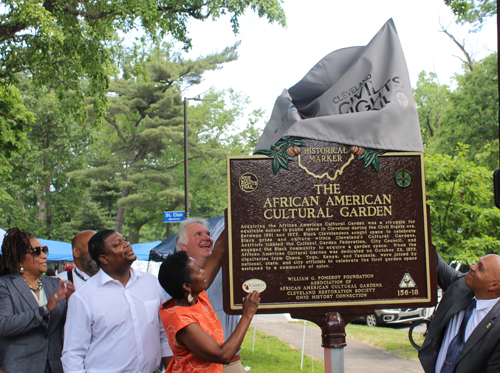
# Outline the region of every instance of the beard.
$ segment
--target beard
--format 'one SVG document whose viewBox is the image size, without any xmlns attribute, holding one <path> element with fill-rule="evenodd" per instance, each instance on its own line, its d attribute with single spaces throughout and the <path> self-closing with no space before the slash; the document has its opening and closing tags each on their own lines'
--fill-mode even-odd
<svg viewBox="0 0 500 373">
<path fill-rule="evenodd" d="M 137 258 L 134 254 L 134 257 L 132 258 L 125 257 L 125 261 L 130 264 L 131 264 L 137 260 Z"/>
<path fill-rule="evenodd" d="M 96 274 L 99 270 L 99 268 L 96 263 L 92 258 L 84 256 L 82 256 L 80 260 L 80 263 L 82 267 L 83 271 L 92 276 Z"/>
</svg>

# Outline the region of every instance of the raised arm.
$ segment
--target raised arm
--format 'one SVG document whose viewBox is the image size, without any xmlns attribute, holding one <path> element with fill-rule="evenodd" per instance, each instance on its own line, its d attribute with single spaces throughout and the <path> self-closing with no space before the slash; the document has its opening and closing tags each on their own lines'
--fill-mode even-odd
<svg viewBox="0 0 500 373">
<path fill-rule="evenodd" d="M 207 288 L 210 287 L 216 276 L 221 266 L 222 253 L 226 250 L 227 246 L 226 229 L 224 229 L 215 243 L 214 248 L 211 255 L 203 267 L 206 276 L 207 282 Z"/>
<path fill-rule="evenodd" d="M 465 274 L 459 272 L 449 266 L 438 254 L 437 257 L 437 264 L 438 284 L 444 291 L 454 282 L 465 275 Z"/>
<path fill-rule="evenodd" d="M 260 294 L 256 291 L 246 296 L 243 306 L 243 314 L 236 328 L 229 338 L 221 346 L 197 324 L 191 324 L 178 331 L 177 336 L 177 340 L 185 346 L 192 352 L 199 357 L 204 360 L 221 364 L 229 364 L 240 347 L 246 333 L 260 302 Z"/>
</svg>

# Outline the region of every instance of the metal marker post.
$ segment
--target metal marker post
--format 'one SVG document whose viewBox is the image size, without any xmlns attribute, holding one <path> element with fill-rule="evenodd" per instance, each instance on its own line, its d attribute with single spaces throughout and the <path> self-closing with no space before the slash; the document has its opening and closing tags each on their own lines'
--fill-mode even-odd
<svg viewBox="0 0 500 373">
<path fill-rule="evenodd" d="M 324 349 L 325 373 L 344 373 L 344 348 L 346 344 L 345 322 L 338 312 L 330 312 L 325 314 L 322 325 L 322 346 Z"/>
</svg>

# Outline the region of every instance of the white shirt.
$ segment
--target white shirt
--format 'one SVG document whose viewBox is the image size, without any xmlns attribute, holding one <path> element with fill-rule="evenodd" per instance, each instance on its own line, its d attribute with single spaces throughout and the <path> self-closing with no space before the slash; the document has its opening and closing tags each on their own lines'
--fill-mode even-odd
<svg viewBox="0 0 500 373">
<path fill-rule="evenodd" d="M 89 275 L 82 271 L 77 269 L 77 267 L 76 266 L 73 270 L 72 268 L 73 276 L 73 284 L 75 287 L 75 289 L 77 289 L 85 284 L 86 282 L 90 277 Z M 65 271 L 58 274 L 57 277 L 63 280 L 68 281 L 68 271 Z M 84 280 L 77 275 L 77 273 L 81 275 L 85 280 Z"/>
<path fill-rule="evenodd" d="M 447 327 L 436 363 L 435 370 L 436 373 L 440 373 L 444 360 L 445 360 L 449 345 L 458 332 L 465 314 L 465 309 L 464 309 L 451 318 L 447 326 Z M 464 341 L 466 342 L 477 326 L 490 311 L 495 304 L 500 300 L 499 298 L 488 300 L 477 300 L 476 307 L 473 311 L 466 327 Z"/>
<path fill-rule="evenodd" d="M 131 276 L 125 287 L 118 281 L 113 279 L 102 270 L 88 280 L 86 285 L 78 289 L 69 300 L 64 335 L 64 345 L 61 359 L 65 373 L 136 373 L 140 372 L 151 373 L 158 368 L 161 357 L 172 356 L 164 329 L 159 317 L 159 306 L 169 298 L 153 275 L 130 269 Z"/>
</svg>

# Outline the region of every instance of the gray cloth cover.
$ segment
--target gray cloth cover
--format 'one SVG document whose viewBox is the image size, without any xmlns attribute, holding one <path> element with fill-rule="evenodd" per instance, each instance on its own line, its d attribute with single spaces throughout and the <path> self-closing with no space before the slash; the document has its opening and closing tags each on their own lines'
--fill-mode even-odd
<svg viewBox="0 0 500 373">
<path fill-rule="evenodd" d="M 356 145 L 374 149 L 423 152 L 419 123 L 405 60 L 396 30 L 392 19 L 389 19 L 367 46 L 346 48 L 332 52 L 320 61 L 295 85 L 288 90 L 284 89 L 282 93 L 276 100 L 271 117 L 255 149 L 268 149 L 283 136 L 294 136 L 351 145 Z"/>
</svg>

